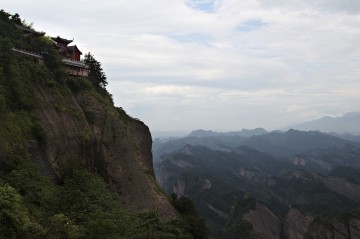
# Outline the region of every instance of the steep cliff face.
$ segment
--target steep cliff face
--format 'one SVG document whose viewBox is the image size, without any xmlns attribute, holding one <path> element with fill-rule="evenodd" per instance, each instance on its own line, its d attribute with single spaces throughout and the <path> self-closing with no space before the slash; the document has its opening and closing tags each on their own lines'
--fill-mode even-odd
<svg viewBox="0 0 360 239">
<path fill-rule="evenodd" d="M 252 234 L 253 238 L 287 238 L 291 239 L 314 238 L 344 239 L 349 238 L 359 238 L 360 234 L 360 220 L 356 218 L 352 218 L 342 219 L 334 217 L 320 218 L 316 218 L 310 215 L 304 214 L 297 209 L 291 208 L 281 223 L 281 219 L 276 216 L 265 206 L 257 202 L 256 208 L 248 211 L 244 216 L 243 219 L 251 223 L 252 227 Z"/>
<path fill-rule="evenodd" d="M 285 234 L 287 234 L 289 238 L 298 239 L 302 239 L 308 228 L 313 218 L 308 216 L 304 216 L 299 210 L 292 208 L 291 208 L 286 216 L 284 226 L 285 226 L 284 230 Z"/>
<path fill-rule="evenodd" d="M 113 107 L 112 104 L 106 103 L 93 92 L 81 91 L 75 94 L 68 92 L 64 92 L 42 85 L 36 85 L 33 90 L 37 103 L 36 112 L 47 137 L 44 149 L 46 157 L 56 175 L 61 176 L 61 166 L 68 160 L 78 160 L 91 171 L 99 174 L 106 180 L 112 190 L 118 193 L 124 202 L 138 209 L 158 209 L 161 214 L 173 217 L 177 216 L 177 212 L 173 208 L 167 199 L 159 189 L 155 181 L 153 172 L 151 147 L 152 141 L 148 127 L 142 122 L 127 115 L 122 109 Z"/>
<path fill-rule="evenodd" d="M 259 203 L 256 203 L 256 207 L 254 210 L 250 210 L 244 215 L 244 219 L 249 222 L 250 222 L 253 228 L 253 234 L 254 238 L 262 238 L 275 239 L 279 238 L 280 234 L 280 221 L 268 208 L 263 205 Z"/>
</svg>

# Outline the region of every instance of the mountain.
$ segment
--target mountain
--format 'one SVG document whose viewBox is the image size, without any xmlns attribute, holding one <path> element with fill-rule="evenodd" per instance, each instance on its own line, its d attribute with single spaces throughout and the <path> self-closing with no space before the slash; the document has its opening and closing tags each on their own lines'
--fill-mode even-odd
<svg viewBox="0 0 360 239">
<path fill-rule="evenodd" d="M 183 147 L 188 144 L 205 146 L 211 149 L 226 151 L 230 151 L 239 146 L 246 145 L 263 152 L 265 152 L 278 157 L 292 157 L 301 152 L 308 151 L 312 149 L 325 149 L 335 147 L 343 147 L 346 145 L 357 145 L 358 143 L 327 134 L 314 131 L 306 132 L 295 130 L 290 130 L 286 132 L 277 131 L 259 135 L 255 135 L 248 137 L 244 137 L 236 135 L 220 135 L 197 137 L 186 137 L 163 141 L 159 140 L 154 142 L 153 149 L 153 154 L 155 162 L 160 160 L 161 155 L 175 151 Z"/>
<path fill-rule="evenodd" d="M 192 131 L 188 136 L 189 137 L 202 137 L 221 136 L 233 136 L 250 137 L 256 135 L 260 135 L 268 133 L 265 129 L 261 128 L 255 128 L 257 129 L 253 129 L 247 130 L 249 129 L 243 129 L 240 131 L 233 131 L 224 133 L 222 132 L 215 132 L 211 130 L 203 130 L 201 129 Z"/>
<path fill-rule="evenodd" d="M 160 142 L 154 154 L 157 158 L 154 163 L 157 180 L 167 193 L 188 197 L 193 200 L 195 206 L 208 224 L 215 238 L 319 238 L 323 235 L 342 235 L 338 238 L 350 238 L 358 236 L 360 221 L 359 205 L 360 201 L 360 180 L 358 176 L 360 165 L 360 144 L 319 132 L 306 132 L 295 130 L 284 132 L 275 132 L 249 137 L 215 135 L 200 137 L 187 137 Z"/>
<path fill-rule="evenodd" d="M 315 131 L 303 132 L 305 131 L 293 130 L 292 129 L 285 132 L 272 132 L 268 134 L 257 136 L 252 137 L 246 140 L 243 144 L 250 146 L 263 152 L 269 153 L 275 156 L 284 157 L 290 157 L 302 152 L 308 151 L 314 149 L 330 149 L 334 147 L 344 147 L 347 145 L 357 145 L 357 143 L 339 138 L 331 135 Z"/>
<path fill-rule="evenodd" d="M 329 133 L 332 135 L 336 137 L 344 139 L 350 141 L 352 141 L 360 143 L 360 135 L 358 136 L 353 135 L 348 133 L 341 134 L 335 133 Z"/>
<path fill-rule="evenodd" d="M 353 112 L 344 115 L 340 117 L 332 117 L 326 116 L 317 120 L 307 122 L 295 125 L 287 128 L 288 129 L 295 129 L 305 131 L 311 131 L 318 130 L 324 132 L 328 132 L 328 133 L 332 132 L 340 134 L 349 133 L 355 135 L 360 135 L 360 112 Z"/>
<path fill-rule="evenodd" d="M 74 49 L 57 45 L 51 38 L 42 33 L 37 32 L 25 23 L 18 14 L 9 14 L 1 9 L 0 14 L 0 219 L 0 238 L 184 238 L 193 238 L 195 233 L 200 234 L 195 238 L 207 238 L 202 222 L 194 212 L 180 212 L 173 207 L 177 202 L 176 198 L 170 201 L 156 182 L 153 167 L 151 148 L 152 141 L 149 129 L 143 122 L 130 116 L 120 107 L 115 107 L 111 95 L 105 90 L 106 78 L 100 64 L 92 55 L 90 64 L 64 58 L 65 49 Z M 72 41 L 57 37 L 59 41 L 67 43 Z M 191 208 L 191 200 L 186 206 Z"/>
</svg>

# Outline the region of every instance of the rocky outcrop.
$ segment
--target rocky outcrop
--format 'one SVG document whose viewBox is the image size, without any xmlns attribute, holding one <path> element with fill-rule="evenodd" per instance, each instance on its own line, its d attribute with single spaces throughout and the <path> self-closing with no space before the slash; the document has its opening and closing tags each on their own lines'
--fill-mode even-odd
<svg viewBox="0 0 360 239">
<path fill-rule="evenodd" d="M 285 234 L 287 234 L 289 239 L 300 239 L 304 238 L 304 234 L 307 232 L 308 228 L 311 223 L 313 219 L 313 218 L 308 216 L 304 216 L 299 210 L 293 208 L 292 207 L 286 216 L 285 221 L 286 228 L 284 230 Z"/>
<path fill-rule="evenodd" d="M 355 238 L 360 238 L 360 220 L 356 218 L 341 219 L 337 218 L 327 218 L 325 219 L 315 218 L 310 215 L 303 214 L 297 209 L 291 208 L 286 217 L 285 222 L 286 227 L 283 233 L 287 235 L 289 239 L 316 238 L 342 239 Z"/>
<path fill-rule="evenodd" d="M 174 193 L 179 196 L 184 196 L 184 194 L 186 186 L 186 182 L 184 180 L 178 179 L 176 184 L 173 185 L 173 193 Z"/>
<path fill-rule="evenodd" d="M 177 212 L 173 208 L 165 196 L 161 193 L 155 180 L 152 164 L 151 144 L 152 140 L 148 127 L 142 122 L 127 116 L 122 109 L 113 107 L 112 104 L 91 93 L 81 92 L 75 95 L 69 92 L 61 92 L 57 89 L 40 86 L 36 86 L 34 90 L 38 105 L 36 112 L 41 122 L 47 138 L 44 149 L 46 158 L 57 175 L 61 177 L 61 165 L 70 160 L 78 160 L 89 170 L 102 176 L 108 184 L 111 189 L 119 194 L 121 200 L 137 209 L 158 209 L 160 213 L 172 216 L 177 216 Z"/>
<path fill-rule="evenodd" d="M 293 160 L 293 164 L 299 166 L 306 166 L 306 162 L 305 159 L 299 156 L 296 156 Z"/>
<path fill-rule="evenodd" d="M 350 182 L 343 178 L 335 177 L 323 177 L 322 180 L 324 182 L 325 186 L 329 188 L 330 190 L 340 194 L 357 202 L 360 202 L 360 185 L 353 183 Z"/>
<path fill-rule="evenodd" d="M 253 228 L 253 232 L 254 238 L 272 239 L 278 239 L 280 234 L 280 220 L 265 206 L 259 203 L 256 203 L 256 207 L 254 210 L 250 210 L 245 214 L 243 218 L 251 224 Z"/>
<path fill-rule="evenodd" d="M 323 219 L 302 213 L 299 209 L 291 208 L 284 218 L 282 224 L 280 218 L 272 213 L 266 206 L 256 202 L 256 207 L 248 211 L 242 218 L 252 225 L 252 233 L 251 231 L 252 238 L 258 238 L 262 239 L 275 238 L 299 239 L 308 238 L 318 238 L 339 239 L 360 238 L 360 219 L 356 218 L 345 218 L 341 219 L 336 217 L 333 218 L 329 217 Z"/>
<path fill-rule="evenodd" d="M 351 236 L 351 238 L 360 238 L 360 220 L 358 219 L 350 219 L 349 224 L 349 232 Z"/>
</svg>

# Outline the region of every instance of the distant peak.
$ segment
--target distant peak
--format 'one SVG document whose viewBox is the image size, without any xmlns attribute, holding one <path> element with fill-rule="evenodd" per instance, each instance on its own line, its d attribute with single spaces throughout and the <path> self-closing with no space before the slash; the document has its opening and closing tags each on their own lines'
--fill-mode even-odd
<svg viewBox="0 0 360 239">
<path fill-rule="evenodd" d="M 360 112 L 350 112 L 346 114 L 342 117 L 347 117 L 345 118 L 352 117 L 360 117 Z"/>
<path fill-rule="evenodd" d="M 198 129 L 193 131 L 187 136 L 192 137 L 202 137 L 215 136 L 219 134 L 211 130 L 209 130 Z"/>
<path fill-rule="evenodd" d="M 355 135 L 360 135 L 360 112 L 351 112 L 338 117 L 332 116 L 325 116 L 319 119 L 302 123 L 289 127 L 290 128 L 305 131 L 319 131 L 327 133 L 334 132 L 339 134 L 348 133 Z"/>
</svg>

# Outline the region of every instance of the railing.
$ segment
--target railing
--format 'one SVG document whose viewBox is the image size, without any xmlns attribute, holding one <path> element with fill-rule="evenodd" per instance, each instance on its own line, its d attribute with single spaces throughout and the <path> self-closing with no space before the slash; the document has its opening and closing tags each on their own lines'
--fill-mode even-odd
<svg viewBox="0 0 360 239">
<path fill-rule="evenodd" d="M 71 65 L 80 67 L 84 68 L 88 68 L 88 67 L 83 61 L 79 61 L 68 58 L 64 58 L 63 60 L 62 58 L 62 62 L 68 65 Z"/>
<path fill-rule="evenodd" d="M 12 48 L 13 51 L 18 53 L 22 54 L 39 59 L 39 63 L 43 64 L 44 62 L 44 57 L 38 53 L 25 50 L 22 49 Z M 88 67 L 83 61 L 79 61 L 68 58 L 63 58 L 62 61 L 65 65 L 77 67 L 85 69 L 88 69 Z"/>
<path fill-rule="evenodd" d="M 43 59 L 43 56 L 42 56 L 38 53 L 25 50 L 22 49 L 12 48 L 13 51 L 16 52 L 29 56 L 34 57 L 39 59 Z"/>
</svg>

